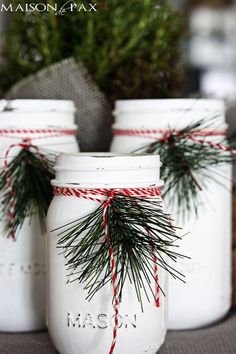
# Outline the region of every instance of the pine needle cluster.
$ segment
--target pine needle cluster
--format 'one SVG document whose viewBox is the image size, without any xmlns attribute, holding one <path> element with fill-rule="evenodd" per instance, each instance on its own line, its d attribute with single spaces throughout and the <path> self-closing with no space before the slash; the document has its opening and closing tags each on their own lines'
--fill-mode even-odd
<svg viewBox="0 0 236 354">
<path fill-rule="evenodd" d="M 142 295 L 150 301 L 150 297 L 155 296 L 153 285 L 155 281 L 153 267 L 154 253 L 157 258 L 157 266 L 169 272 L 172 276 L 183 280 L 183 276 L 168 264 L 168 259 L 174 261 L 183 256 L 178 253 L 176 242 L 178 238 L 176 234 L 176 228 L 172 224 L 169 216 L 163 212 L 160 198 L 140 198 L 132 196 L 127 196 L 116 194 L 107 210 L 109 236 L 110 234 L 110 243 L 106 238 L 103 222 L 104 203 L 90 214 L 76 220 L 55 230 L 58 234 L 58 245 L 65 257 L 69 280 L 83 282 L 88 294 L 87 298 L 91 299 L 101 288 L 111 281 L 112 275 L 111 270 L 109 248 L 111 244 L 113 250 L 116 266 L 118 294 L 121 302 L 123 288 L 126 281 L 131 283 L 135 289 L 138 301 L 142 304 Z"/>
<path fill-rule="evenodd" d="M 16 237 L 26 218 L 36 214 L 38 215 L 42 231 L 45 231 L 45 219 L 47 211 L 53 195 L 52 188 L 50 183 L 54 176 L 53 167 L 53 162 L 48 159 L 37 154 L 29 149 L 22 149 L 17 156 L 12 159 L 8 167 L 8 176 L 11 182 L 14 200 L 14 215 L 13 222 L 14 232 Z M 6 221 L 6 231 L 7 237 L 10 237 L 12 224 L 11 223 L 8 216 L 9 212 L 11 195 L 8 184 L 5 171 L 3 168 L 0 174 L 1 206 L 1 213 Z"/>
<path fill-rule="evenodd" d="M 206 142 L 213 141 L 211 137 L 196 137 L 193 141 L 194 134 L 208 129 L 214 132 L 213 124 L 214 126 L 215 117 L 207 121 L 204 119 L 194 123 L 190 124 L 183 129 L 176 133 L 175 129 L 169 127 L 169 133 L 166 138 L 158 140 L 153 143 L 147 145 L 138 150 L 140 152 L 159 154 L 162 162 L 161 173 L 161 177 L 165 183 L 163 197 L 167 196 L 171 210 L 176 210 L 185 217 L 193 210 L 197 216 L 199 205 L 202 199 L 202 193 L 207 187 L 208 180 L 213 180 L 218 183 L 222 183 L 222 178 L 230 178 L 227 176 L 222 176 L 218 173 L 218 180 L 215 175 L 215 172 L 212 167 L 226 163 L 231 163 L 236 160 L 235 153 L 232 152 L 233 146 L 227 141 L 226 137 L 222 137 L 221 142 L 222 146 L 226 147 L 230 151 L 226 151 Z"/>
</svg>

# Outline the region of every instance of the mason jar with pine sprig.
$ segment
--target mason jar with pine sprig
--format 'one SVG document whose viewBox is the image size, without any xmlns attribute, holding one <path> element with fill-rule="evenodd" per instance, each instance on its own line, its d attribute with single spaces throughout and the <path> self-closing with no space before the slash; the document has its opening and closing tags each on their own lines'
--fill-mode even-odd
<svg viewBox="0 0 236 354">
<path fill-rule="evenodd" d="M 181 256 L 175 246 L 176 237 L 176 228 L 169 215 L 164 212 L 161 196 L 162 182 L 159 175 L 160 163 L 159 156 L 142 154 L 137 155 L 93 153 L 89 154 L 64 154 L 57 159 L 55 168 L 56 178 L 52 182 L 55 196 L 49 208 L 47 223 L 48 232 L 47 243 L 48 284 L 47 295 L 47 321 L 50 335 L 57 350 L 62 354 L 89 354 L 120 353 L 124 354 L 149 352 L 155 354 L 164 342 L 166 331 L 167 290 L 166 275 L 169 271 L 174 277 L 184 280 L 176 268 L 169 267 L 168 259 L 175 260 Z"/>
<path fill-rule="evenodd" d="M 60 152 L 78 152 L 76 137 L 77 131 L 74 121 L 75 106 L 72 101 L 54 100 L 17 100 L 9 101 L 1 100 L 0 105 L 0 195 L 1 205 L 0 228 L 1 232 L 0 245 L 0 332 L 20 332 L 45 329 L 45 220 L 47 209 L 52 197 L 52 190 L 50 182 L 54 175 L 53 165 L 56 155 Z"/>
<path fill-rule="evenodd" d="M 220 100 L 204 99 L 157 99 L 155 100 L 134 100 L 118 101 L 114 112 L 115 122 L 113 129 L 114 134 L 111 151 L 120 153 L 129 152 L 146 152 L 160 155 L 162 163 L 161 176 L 165 183 L 163 194 L 164 200 L 173 217 L 178 219 L 178 224 L 184 227 L 184 237 L 180 247 L 181 253 L 187 254 L 190 258 L 182 260 L 179 264 L 186 277 L 186 282 L 185 286 L 169 278 L 169 329 L 191 329 L 207 325 L 223 317 L 229 310 L 231 306 L 231 210 L 231 164 L 235 158 L 235 151 L 227 139 L 227 126 L 225 122 L 225 109 L 224 102 Z"/>
</svg>

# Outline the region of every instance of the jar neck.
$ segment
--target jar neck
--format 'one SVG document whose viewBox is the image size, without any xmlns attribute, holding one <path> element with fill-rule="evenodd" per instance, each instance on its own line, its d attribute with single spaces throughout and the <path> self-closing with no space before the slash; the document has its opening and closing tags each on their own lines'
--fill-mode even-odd
<svg viewBox="0 0 236 354">
<path fill-rule="evenodd" d="M 72 129 L 76 127 L 74 123 L 75 118 L 73 113 L 59 112 L 24 112 L 26 113 L 18 112 L 0 112 L 0 129 L 18 129 L 22 128 L 35 129 L 48 129 L 53 128 L 57 129 L 64 128 Z"/>
<path fill-rule="evenodd" d="M 0 129 L 4 127 L 15 128 L 40 128 L 73 127 L 74 123 L 74 115 L 76 110 L 73 101 L 61 100 L 49 100 L 27 99 L 26 100 L 22 99 L 23 100 L 0 100 Z"/>
<path fill-rule="evenodd" d="M 159 178 L 158 174 L 156 170 L 144 170 L 142 171 L 126 171 L 126 173 L 119 171 L 103 171 L 97 172 L 93 171 L 87 171 L 72 173 L 69 179 L 65 176 L 61 175 L 59 180 L 57 179 L 53 180 L 52 183 L 53 186 L 64 187 L 75 187 L 88 189 L 99 188 L 115 189 L 124 188 L 135 188 L 142 187 L 157 186 L 161 187 L 163 183 Z"/>
<path fill-rule="evenodd" d="M 203 119 L 207 120 L 212 119 L 216 126 L 226 129 L 224 103 L 220 100 L 210 100 L 204 99 L 194 100 L 190 99 L 182 100 L 174 99 L 172 100 L 134 100 L 118 101 L 114 112 L 115 122 L 113 128 L 118 129 L 153 129 L 157 128 L 164 129 L 170 128 L 175 129 L 182 129 L 187 127 L 188 125 Z"/>
<path fill-rule="evenodd" d="M 80 154 L 73 155 L 65 155 L 58 158 L 55 169 L 56 173 L 56 179 L 51 183 L 55 186 L 64 187 L 74 186 L 75 187 L 92 189 L 93 188 L 107 188 L 109 189 L 135 187 L 147 187 L 153 185 L 161 185 L 160 176 L 160 163 L 158 155 L 121 155 L 107 154 L 104 156 L 97 154 L 96 156 L 92 156 Z"/>
<path fill-rule="evenodd" d="M 12 100 L 0 100 L 0 111 L 4 111 L 21 112 L 25 113 L 28 112 L 32 113 L 35 112 L 58 112 L 75 113 L 76 109 L 73 101 L 69 100 L 51 99 L 14 99 Z"/>
</svg>

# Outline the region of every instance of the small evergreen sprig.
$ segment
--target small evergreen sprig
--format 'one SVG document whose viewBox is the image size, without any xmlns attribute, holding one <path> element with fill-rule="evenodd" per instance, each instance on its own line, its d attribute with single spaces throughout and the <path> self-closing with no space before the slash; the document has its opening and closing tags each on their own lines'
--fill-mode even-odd
<svg viewBox="0 0 236 354">
<path fill-rule="evenodd" d="M 53 163 L 46 155 L 42 155 L 37 152 L 34 152 L 29 149 L 22 149 L 11 161 L 8 166 L 8 176 L 11 182 L 13 192 L 14 204 L 13 228 L 15 236 L 19 231 L 27 217 L 30 217 L 34 214 L 38 214 L 39 220 L 43 232 L 46 229 L 44 224 L 47 210 L 53 195 L 52 188 L 50 182 L 54 178 Z M 7 238 L 11 235 L 12 224 L 8 217 L 10 205 L 11 195 L 8 184 L 6 174 L 4 168 L 0 173 L 1 206 L 1 213 L 6 221 L 6 228 Z"/>
<path fill-rule="evenodd" d="M 214 171 L 212 171 L 212 166 L 218 165 L 224 163 L 231 163 L 235 161 L 236 156 L 233 152 L 233 146 L 228 142 L 226 137 L 223 136 L 220 143 L 227 149 L 221 149 L 213 144 L 207 144 L 212 138 L 207 136 L 202 138 L 194 135 L 208 129 L 214 131 L 213 125 L 216 117 L 207 121 L 203 119 L 197 122 L 190 124 L 180 131 L 170 128 L 168 134 L 162 138 L 135 151 L 137 152 L 154 153 L 160 154 L 162 164 L 161 171 L 161 178 L 165 181 L 165 186 L 163 196 L 168 196 L 169 205 L 172 209 L 182 213 L 183 217 L 188 216 L 189 212 L 194 211 L 197 216 L 198 209 L 201 198 L 201 193 L 206 187 L 207 180 L 214 180 L 220 184 L 220 179 L 216 179 Z M 219 130 L 215 127 L 215 131 Z"/>
<path fill-rule="evenodd" d="M 84 283 L 88 293 L 87 299 L 91 299 L 102 287 L 112 280 L 109 249 L 111 244 L 116 264 L 117 284 L 119 298 L 121 302 L 123 288 L 126 281 L 130 282 L 135 289 L 138 301 L 142 304 L 142 297 L 144 293 L 149 301 L 150 295 L 155 296 L 151 283 L 154 283 L 153 261 L 155 255 L 157 259 L 157 265 L 165 270 L 175 278 L 183 279 L 183 275 L 168 264 L 168 258 L 175 262 L 180 257 L 184 257 L 176 251 L 177 246 L 175 242 L 180 238 L 176 235 L 176 227 L 172 225 L 169 215 L 163 212 L 160 198 L 142 198 L 117 194 L 111 201 L 107 211 L 108 227 L 110 238 L 110 243 L 106 238 L 103 221 L 104 202 L 94 211 L 87 215 L 54 230 L 58 233 L 58 246 L 66 258 L 66 267 L 70 282 L 77 281 Z"/>
</svg>

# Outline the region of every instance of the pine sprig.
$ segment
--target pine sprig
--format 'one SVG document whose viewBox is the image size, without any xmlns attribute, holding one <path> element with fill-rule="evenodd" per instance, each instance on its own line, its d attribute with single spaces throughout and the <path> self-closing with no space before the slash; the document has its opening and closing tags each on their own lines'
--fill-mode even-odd
<svg viewBox="0 0 236 354">
<path fill-rule="evenodd" d="M 168 259 L 174 261 L 183 256 L 176 252 L 177 247 L 175 243 L 179 238 L 176 234 L 176 228 L 171 224 L 169 216 L 163 212 L 160 199 L 156 198 L 146 198 L 144 199 L 116 194 L 108 208 L 107 213 L 109 234 L 111 239 L 109 243 L 106 239 L 103 222 L 103 217 L 104 203 L 100 205 L 97 209 L 90 214 L 54 230 L 58 232 L 58 247 L 61 248 L 66 260 L 66 267 L 70 281 L 78 281 L 84 284 L 88 293 L 87 298 L 90 299 L 106 284 L 111 282 L 111 271 L 109 250 L 110 242 L 112 247 L 116 262 L 117 284 L 119 297 L 121 302 L 123 288 L 126 281 L 132 283 L 135 289 L 138 300 L 142 305 L 142 296 L 145 295 L 149 301 L 151 296 L 155 297 L 153 286 L 154 280 L 153 264 L 154 254 L 158 257 L 157 265 L 167 271 L 175 278 L 183 279 L 183 275 L 171 267 L 168 263 Z"/>
<path fill-rule="evenodd" d="M 156 141 L 135 151 L 150 153 L 156 153 L 160 154 L 162 164 L 161 171 L 161 178 L 165 181 L 164 196 L 168 196 L 169 205 L 172 210 L 178 210 L 179 213 L 182 212 L 183 217 L 188 216 L 189 212 L 194 211 L 197 216 L 198 211 L 198 207 L 201 200 L 201 191 L 205 190 L 207 180 L 215 180 L 215 176 L 212 167 L 224 163 L 232 163 L 236 159 L 235 155 L 229 151 L 225 151 L 208 144 L 195 141 L 191 139 L 194 133 L 203 131 L 208 129 L 212 130 L 213 118 L 206 122 L 204 119 L 189 125 L 184 129 L 177 132 L 173 129 L 169 128 L 169 133 L 167 137 Z M 230 148 L 232 147 L 224 136 L 220 143 Z M 206 141 L 212 138 L 206 137 L 204 138 L 198 137 L 195 139 L 202 139 Z"/>
<path fill-rule="evenodd" d="M 14 195 L 14 222 L 13 226 L 15 235 L 20 229 L 24 222 L 25 218 L 30 217 L 34 214 L 38 214 L 39 219 L 42 231 L 45 231 L 45 227 L 44 223 L 48 207 L 53 196 L 52 189 L 50 182 L 54 176 L 53 167 L 53 162 L 44 155 L 42 156 L 35 152 L 33 152 L 29 149 L 22 149 L 11 161 L 8 166 L 8 176 L 11 181 L 11 183 Z M 8 217 L 11 196 L 10 194 L 5 171 L 3 169 L 0 174 L 1 205 L 1 212 L 6 220 L 6 233 L 9 238 L 11 231 L 11 223 Z"/>
</svg>

